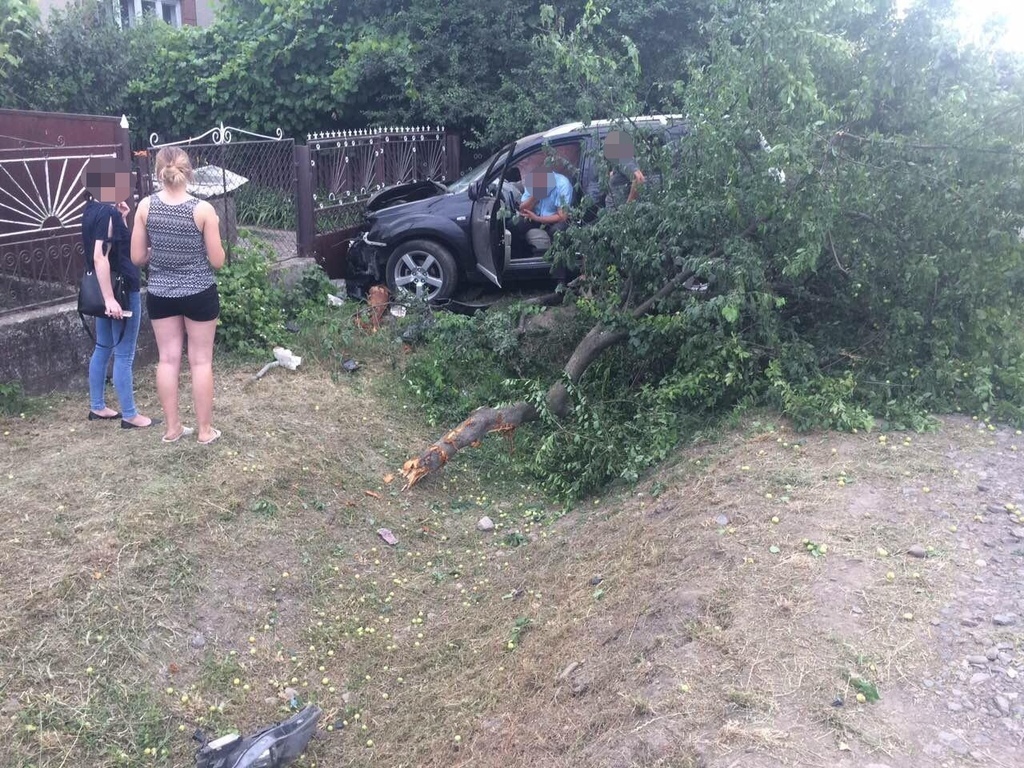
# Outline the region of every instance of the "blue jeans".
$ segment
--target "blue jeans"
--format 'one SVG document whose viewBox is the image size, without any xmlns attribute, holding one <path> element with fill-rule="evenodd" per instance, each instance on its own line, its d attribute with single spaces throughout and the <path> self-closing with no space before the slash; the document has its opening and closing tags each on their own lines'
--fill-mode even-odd
<svg viewBox="0 0 1024 768">
<path fill-rule="evenodd" d="M 141 297 L 139 292 L 129 293 L 132 317 L 121 320 L 106 318 L 96 318 L 95 329 L 97 344 L 92 355 L 89 368 L 90 407 L 92 411 L 101 411 L 106 407 L 104 395 L 107 369 L 112 354 L 114 358 L 113 382 L 118 398 L 123 419 L 133 419 L 138 413 L 135 407 L 132 370 L 141 318 Z M 124 329 L 124 333 L 119 343 L 114 345 Z"/>
</svg>

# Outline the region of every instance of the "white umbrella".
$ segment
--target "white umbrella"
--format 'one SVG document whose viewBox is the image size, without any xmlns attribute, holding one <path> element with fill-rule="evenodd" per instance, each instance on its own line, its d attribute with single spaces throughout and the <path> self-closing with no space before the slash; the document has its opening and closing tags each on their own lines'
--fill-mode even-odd
<svg viewBox="0 0 1024 768">
<path fill-rule="evenodd" d="M 241 175 L 214 165 L 207 165 L 193 170 L 193 179 L 187 187 L 188 193 L 200 198 L 210 198 L 224 195 L 237 189 L 248 182 L 247 178 Z M 162 185 L 158 179 L 154 179 L 154 189 L 158 191 L 162 189 Z"/>
</svg>

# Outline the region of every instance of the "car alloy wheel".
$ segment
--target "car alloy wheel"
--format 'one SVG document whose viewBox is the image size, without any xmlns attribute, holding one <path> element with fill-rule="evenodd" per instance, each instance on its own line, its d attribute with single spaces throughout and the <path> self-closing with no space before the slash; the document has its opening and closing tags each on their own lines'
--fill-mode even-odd
<svg viewBox="0 0 1024 768">
<path fill-rule="evenodd" d="M 396 249 L 389 260 L 387 268 L 389 288 L 398 296 L 405 295 L 423 301 L 436 301 L 450 297 L 454 290 L 457 277 L 455 263 L 448 251 L 438 244 L 428 241 L 412 241 Z"/>
</svg>

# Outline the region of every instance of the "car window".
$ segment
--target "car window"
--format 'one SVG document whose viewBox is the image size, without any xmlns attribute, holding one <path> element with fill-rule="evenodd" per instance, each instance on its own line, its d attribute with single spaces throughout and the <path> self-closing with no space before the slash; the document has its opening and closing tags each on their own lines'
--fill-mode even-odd
<svg viewBox="0 0 1024 768">
<path fill-rule="evenodd" d="M 496 168 L 503 168 L 507 154 L 507 150 L 503 150 L 500 154 L 500 157 L 495 161 L 496 156 L 492 155 L 451 184 L 447 186 L 448 191 L 452 193 L 460 193 L 466 191 L 472 183 L 481 179 L 493 162 Z"/>
<path fill-rule="evenodd" d="M 574 188 L 574 201 L 578 196 L 577 185 L 579 178 L 581 143 L 577 140 L 572 142 L 540 146 L 513 158 L 510 170 L 515 169 L 510 175 L 513 181 L 509 182 L 520 196 L 524 191 L 522 179 L 526 179 L 533 169 L 544 168 L 561 174 L 569 178 Z"/>
<path fill-rule="evenodd" d="M 538 147 L 514 159 L 513 163 L 524 177 L 533 168 L 543 167 L 567 176 L 575 182 L 578 177 L 581 151 L 579 141 L 568 143 Z"/>
</svg>

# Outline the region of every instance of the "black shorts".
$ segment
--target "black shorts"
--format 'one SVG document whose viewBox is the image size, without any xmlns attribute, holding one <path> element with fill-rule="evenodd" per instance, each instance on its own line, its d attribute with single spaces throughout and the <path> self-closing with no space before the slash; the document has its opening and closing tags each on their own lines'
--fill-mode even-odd
<svg viewBox="0 0 1024 768">
<path fill-rule="evenodd" d="M 177 298 L 155 296 L 151 293 L 147 293 L 147 309 L 150 320 L 156 320 L 180 316 L 196 322 L 206 322 L 218 319 L 220 307 L 217 285 L 213 285 L 198 294 Z"/>
</svg>

